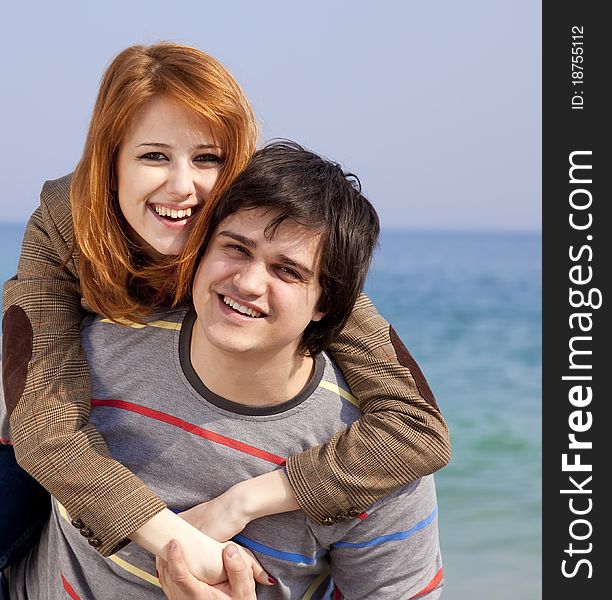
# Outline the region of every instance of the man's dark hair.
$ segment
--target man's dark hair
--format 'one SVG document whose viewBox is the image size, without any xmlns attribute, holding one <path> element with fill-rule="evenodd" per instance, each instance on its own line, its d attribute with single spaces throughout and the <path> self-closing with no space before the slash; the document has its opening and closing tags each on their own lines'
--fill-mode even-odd
<svg viewBox="0 0 612 600">
<path fill-rule="evenodd" d="M 322 292 L 316 309 L 326 314 L 320 321 L 310 323 L 304 332 L 299 348 L 300 353 L 317 354 L 326 348 L 344 326 L 358 296 L 362 290 L 380 230 L 379 219 L 373 207 L 361 192 L 360 182 L 354 175 L 344 173 L 341 167 L 292 142 L 283 140 L 270 143 L 256 152 L 244 171 L 240 174 L 220 198 L 211 218 L 204 249 L 216 227 L 226 218 L 239 211 L 265 208 L 275 213 L 263 234 L 270 240 L 284 221 L 294 221 L 308 231 L 322 234 L 319 256 L 319 281 Z"/>
</svg>

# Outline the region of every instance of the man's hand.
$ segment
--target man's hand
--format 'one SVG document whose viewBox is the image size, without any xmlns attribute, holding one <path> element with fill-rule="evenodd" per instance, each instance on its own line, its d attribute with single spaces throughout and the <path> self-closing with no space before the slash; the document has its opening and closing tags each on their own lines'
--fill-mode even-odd
<svg viewBox="0 0 612 600">
<path fill-rule="evenodd" d="M 168 562 L 157 559 L 157 567 L 162 588 L 167 597 L 172 600 L 256 600 L 255 583 L 252 570 L 239 547 L 234 544 L 228 544 L 223 550 L 222 556 L 225 569 L 229 578 L 227 582 L 211 586 L 200 581 L 191 574 L 185 560 L 179 543 L 173 540 L 168 547 Z"/>
</svg>

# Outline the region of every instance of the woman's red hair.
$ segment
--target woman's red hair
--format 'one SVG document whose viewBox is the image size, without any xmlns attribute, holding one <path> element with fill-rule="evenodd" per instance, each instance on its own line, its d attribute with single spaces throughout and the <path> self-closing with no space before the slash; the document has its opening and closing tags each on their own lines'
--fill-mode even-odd
<svg viewBox="0 0 612 600">
<path fill-rule="evenodd" d="M 76 245 L 79 252 L 78 268 L 83 297 L 91 309 L 113 319 L 136 318 L 159 306 L 177 305 L 188 294 L 201 243 L 204 238 L 210 214 L 219 196 L 245 167 L 256 148 L 257 126 L 252 109 L 243 91 L 233 77 L 220 62 L 196 48 L 169 43 L 160 43 L 149 46 L 132 46 L 119 53 L 110 64 L 103 77 L 92 116 L 82 157 L 73 175 L 71 186 L 71 200 Z M 224 160 L 219 177 L 206 204 L 198 213 L 185 248 L 180 256 L 166 256 L 155 259 L 149 258 L 129 239 L 113 187 L 113 172 L 117 151 L 136 113 L 157 95 L 175 100 L 207 121 L 224 153 Z"/>
</svg>

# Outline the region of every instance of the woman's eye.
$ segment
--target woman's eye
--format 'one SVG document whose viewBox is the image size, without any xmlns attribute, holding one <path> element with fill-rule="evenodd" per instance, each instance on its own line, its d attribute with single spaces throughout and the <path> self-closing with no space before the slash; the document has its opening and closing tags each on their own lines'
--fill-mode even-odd
<svg viewBox="0 0 612 600">
<path fill-rule="evenodd" d="M 195 162 L 206 163 L 211 163 L 220 164 L 224 162 L 223 158 L 215 154 L 210 153 L 206 154 L 199 155 L 195 158 Z"/>
<path fill-rule="evenodd" d="M 160 161 L 167 160 L 167 158 L 163 153 L 159 152 L 149 152 L 140 156 L 141 159 L 155 161 Z"/>
</svg>

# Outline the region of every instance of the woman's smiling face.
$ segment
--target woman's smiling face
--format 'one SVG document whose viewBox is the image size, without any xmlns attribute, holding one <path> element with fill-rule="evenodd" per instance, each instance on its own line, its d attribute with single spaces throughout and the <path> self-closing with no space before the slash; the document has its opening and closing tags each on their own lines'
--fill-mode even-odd
<svg viewBox="0 0 612 600">
<path fill-rule="evenodd" d="M 142 239 L 157 252 L 166 255 L 180 254 L 185 245 L 191 224 L 195 214 L 205 203 L 216 181 L 223 163 L 223 151 L 215 140 L 213 132 L 207 122 L 175 101 L 159 95 L 150 101 L 136 116 L 119 148 L 116 163 L 117 188 L 120 208 L 126 220 L 136 235 L 134 241 L 142 245 Z"/>
</svg>

